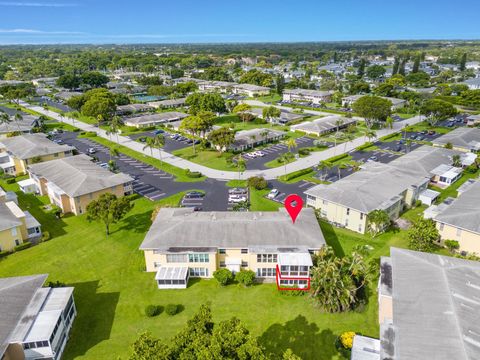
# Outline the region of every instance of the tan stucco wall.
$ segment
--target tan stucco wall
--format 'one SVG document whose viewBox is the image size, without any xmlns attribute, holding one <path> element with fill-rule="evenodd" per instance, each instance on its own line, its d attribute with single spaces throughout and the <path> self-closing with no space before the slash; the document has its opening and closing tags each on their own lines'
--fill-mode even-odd
<svg viewBox="0 0 480 360">
<path fill-rule="evenodd" d="M 18 226 L 14 228 L 16 228 L 17 233 L 16 237 L 12 235 L 12 228 L 1 231 L 0 232 L 0 247 L 2 251 L 9 251 L 13 250 L 16 245 L 15 240 L 18 240 L 20 244 L 22 243 L 25 238 L 22 234 L 26 233 L 26 228 L 22 229 L 22 226 Z"/>
<path fill-rule="evenodd" d="M 9 344 L 3 357 L 2 360 L 23 360 L 25 359 L 25 355 L 21 344 Z"/>
<path fill-rule="evenodd" d="M 480 255 L 480 235 L 466 230 L 461 230 L 460 236 L 457 235 L 457 228 L 446 224 L 443 225 L 443 230 L 441 230 L 441 225 L 437 222 L 436 226 L 440 234 L 441 240 L 454 240 L 458 241 L 460 246 L 459 251 L 466 251 L 472 253 L 476 253 Z"/>
<path fill-rule="evenodd" d="M 381 324 L 385 322 L 389 322 L 393 321 L 393 304 L 392 297 L 390 296 L 383 295 L 379 294 L 379 299 L 378 297 L 379 305 L 379 324 Z"/>
<path fill-rule="evenodd" d="M 28 165 L 32 165 L 32 163 L 31 159 L 22 160 L 17 158 L 13 157 L 13 159 L 15 166 L 16 174 L 27 173 L 27 167 Z M 66 157 L 71 155 L 71 152 L 69 150 L 68 155 L 64 152 L 61 152 L 54 154 L 49 155 L 41 156 L 39 162 L 44 162 L 57 159 Z"/>
</svg>

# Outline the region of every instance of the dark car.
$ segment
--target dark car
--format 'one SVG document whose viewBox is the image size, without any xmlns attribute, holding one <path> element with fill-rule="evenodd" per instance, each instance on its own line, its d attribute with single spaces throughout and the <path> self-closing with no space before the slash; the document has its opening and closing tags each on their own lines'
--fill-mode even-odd
<svg viewBox="0 0 480 360">
<path fill-rule="evenodd" d="M 161 134 L 165 132 L 165 131 L 161 129 L 156 129 L 158 130 L 154 130 L 153 133 L 155 135 Z"/>
<path fill-rule="evenodd" d="M 428 133 L 428 135 L 435 135 L 436 133 L 436 131 L 434 130 L 429 130 Z"/>
<path fill-rule="evenodd" d="M 185 193 L 184 199 L 194 199 L 201 198 L 205 195 L 204 194 L 199 192 L 193 191 L 186 194 Z"/>
<path fill-rule="evenodd" d="M 397 145 L 395 149 L 396 152 L 398 152 L 402 151 L 402 146 L 401 145 Z"/>
</svg>

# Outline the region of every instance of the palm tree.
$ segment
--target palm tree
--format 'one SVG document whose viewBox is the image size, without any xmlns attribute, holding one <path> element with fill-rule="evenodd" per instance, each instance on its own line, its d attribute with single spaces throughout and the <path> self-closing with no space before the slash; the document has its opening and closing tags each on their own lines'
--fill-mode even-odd
<svg viewBox="0 0 480 360">
<path fill-rule="evenodd" d="M 288 151 L 291 152 L 291 150 L 297 147 L 297 144 L 294 138 L 289 138 L 286 142 L 287 148 L 288 146 Z"/>
<path fill-rule="evenodd" d="M 118 135 L 120 130 L 120 126 L 122 125 L 122 122 L 120 118 L 121 117 L 115 116 L 111 120 L 109 129 L 111 133 L 116 135 L 117 143 L 119 143 L 119 139 Z"/>
<path fill-rule="evenodd" d="M 75 125 L 75 120 L 80 118 L 80 113 L 77 111 L 76 111 L 72 113 L 71 112 L 71 116 L 73 125 Z"/>
<path fill-rule="evenodd" d="M 410 152 L 412 141 L 411 139 L 407 139 L 406 141 L 405 152 L 406 154 L 409 150 Z"/>
<path fill-rule="evenodd" d="M 20 126 L 18 122 L 23 120 L 23 117 L 20 112 L 16 112 L 14 116 L 14 120 L 17 126 L 19 132 L 20 130 L 21 132 Z"/>
<path fill-rule="evenodd" d="M 452 166 L 457 167 L 461 167 L 462 163 L 461 164 L 461 159 L 460 155 L 456 154 L 452 156 Z"/>
<path fill-rule="evenodd" d="M 147 137 L 146 139 L 145 146 L 144 145 L 143 150 L 150 149 L 151 155 L 153 158 L 154 141 L 155 140 L 151 137 Z"/>
<path fill-rule="evenodd" d="M 240 181 L 241 172 L 243 172 L 245 170 L 246 166 L 246 162 L 242 155 L 242 153 L 241 153 L 235 158 L 238 171 L 239 179 Z"/>
<path fill-rule="evenodd" d="M 341 170 L 343 170 L 349 167 L 344 163 L 343 163 L 337 166 L 338 176 L 338 180 L 342 179 L 341 178 Z"/>
<path fill-rule="evenodd" d="M 280 163 L 283 163 L 284 167 L 284 168 L 285 176 L 287 172 L 286 168 L 286 166 L 290 161 L 291 157 L 291 153 L 284 153 L 278 158 Z"/>
<path fill-rule="evenodd" d="M 347 143 L 348 143 L 354 140 L 355 138 L 353 134 L 345 134 L 344 151 L 345 153 L 346 151 Z"/>
<path fill-rule="evenodd" d="M 9 125 L 12 120 L 9 115 L 2 110 L 0 110 L 0 124 L 5 124 L 8 132 L 9 132 Z"/>
<path fill-rule="evenodd" d="M 393 129 L 393 125 L 394 123 L 393 119 L 389 116 L 388 116 L 385 122 L 385 126 L 391 129 Z"/>
<path fill-rule="evenodd" d="M 321 160 L 318 166 L 318 169 L 322 171 L 322 179 L 325 179 L 327 170 L 330 170 L 333 166 L 334 165 L 330 162 L 326 160 L 322 161 Z"/>
<path fill-rule="evenodd" d="M 112 147 L 112 149 L 111 147 L 109 152 L 110 158 L 111 161 L 112 159 L 112 157 L 116 157 L 120 154 L 117 148 L 116 147 Z"/>
<path fill-rule="evenodd" d="M 98 115 L 97 116 L 97 124 L 98 126 L 96 127 L 100 127 L 100 123 L 104 120 L 103 116 L 100 114 Z"/>
<path fill-rule="evenodd" d="M 165 143 L 165 138 L 163 134 L 157 134 L 153 139 L 153 147 L 158 150 L 159 154 L 159 158 L 162 163 L 162 148 L 164 147 Z"/>
<path fill-rule="evenodd" d="M 340 119 L 335 120 L 336 129 L 336 133 L 338 134 L 340 126 L 343 125 L 344 122 L 342 118 L 338 118 Z"/>
<path fill-rule="evenodd" d="M 367 129 L 365 129 L 364 132 L 364 139 L 365 141 L 368 137 L 369 141 L 370 141 L 378 136 L 375 130 Z"/>
</svg>

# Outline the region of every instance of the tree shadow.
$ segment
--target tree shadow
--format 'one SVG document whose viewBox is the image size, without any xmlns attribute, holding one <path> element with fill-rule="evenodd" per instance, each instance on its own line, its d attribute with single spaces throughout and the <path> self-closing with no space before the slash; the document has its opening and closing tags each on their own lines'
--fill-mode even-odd
<svg viewBox="0 0 480 360">
<path fill-rule="evenodd" d="M 319 221 L 321 229 L 327 244 L 328 245 L 332 247 L 334 251 L 336 256 L 341 257 L 345 256 L 345 253 L 341 244 L 340 243 L 333 227 L 331 224 L 325 221 Z"/>
<path fill-rule="evenodd" d="M 305 360 L 314 359 L 332 359 L 338 355 L 335 345 L 337 337 L 330 329 L 319 330 L 318 326 L 314 323 L 309 323 L 305 316 L 299 315 L 294 319 L 289 321 L 284 324 L 272 324 L 258 339 L 259 343 L 264 347 L 267 354 L 270 358 L 280 359 L 283 353 L 288 349 L 292 350 L 294 354 Z"/>
<path fill-rule="evenodd" d="M 117 304 L 119 300 L 120 292 L 102 293 L 98 293 L 99 285 L 99 280 L 72 284 L 67 285 L 74 287 L 74 299 L 77 311 L 77 316 L 74 322 L 70 340 L 67 344 L 66 350 L 64 358 L 72 359 L 86 354 L 88 350 L 103 341 L 109 339 L 115 315 Z"/>
<path fill-rule="evenodd" d="M 122 226 L 113 229 L 112 234 L 123 230 L 128 231 L 133 231 L 137 233 L 146 233 L 151 225 L 151 218 L 152 212 L 148 211 L 143 213 L 131 215 L 125 218 L 121 222 Z"/>
</svg>

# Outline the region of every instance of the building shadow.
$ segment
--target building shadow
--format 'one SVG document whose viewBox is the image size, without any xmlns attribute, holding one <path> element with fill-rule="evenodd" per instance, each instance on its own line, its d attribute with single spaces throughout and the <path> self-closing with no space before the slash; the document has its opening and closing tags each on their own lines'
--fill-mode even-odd
<svg viewBox="0 0 480 360">
<path fill-rule="evenodd" d="M 345 256 L 345 253 L 342 246 L 339 241 L 334 229 L 332 225 L 326 221 L 320 220 L 319 223 L 323 234 L 327 244 L 328 245 L 332 247 L 334 251 L 336 256 L 341 257 Z"/>
<path fill-rule="evenodd" d="M 69 342 L 67 344 L 64 359 L 73 359 L 85 355 L 87 351 L 99 343 L 110 338 L 111 331 L 120 294 L 119 292 L 109 292 L 111 293 L 98 292 L 99 286 L 99 280 L 87 282 L 77 283 L 66 285 L 74 287 L 74 298 L 77 310 L 77 316 L 74 322 Z"/>
<path fill-rule="evenodd" d="M 303 316 L 299 315 L 294 319 L 289 321 L 284 324 L 272 324 L 257 340 L 264 348 L 268 357 L 274 359 L 281 359 L 283 354 L 287 349 L 291 349 L 295 355 L 299 356 L 302 360 L 324 360 L 336 358 L 339 354 L 335 346 L 335 342 L 337 338 L 330 329 L 319 331 L 318 326 L 314 323 L 309 323 L 307 319 Z"/>
<path fill-rule="evenodd" d="M 112 226 L 111 234 L 116 232 L 125 230 L 126 231 L 133 231 L 137 233 L 146 233 L 151 225 L 151 218 L 152 212 L 148 211 L 140 214 L 134 214 L 129 216 L 125 218 L 120 222 L 121 226 L 120 227 Z"/>
</svg>

